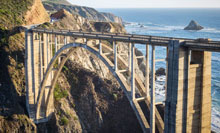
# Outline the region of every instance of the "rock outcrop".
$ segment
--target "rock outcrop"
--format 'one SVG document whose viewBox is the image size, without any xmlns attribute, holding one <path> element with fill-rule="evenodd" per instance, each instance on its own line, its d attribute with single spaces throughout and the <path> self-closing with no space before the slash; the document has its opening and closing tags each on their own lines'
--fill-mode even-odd
<svg viewBox="0 0 220 133">
<path fill-rule="evenodd" d="M 160 69 L 156 70 L 156 76 L 166 75 L 165 69 L 163 68 L 158 68 Z"/>
<path fill-rule="evenodd" d="M 34 0 L 34 2 L 30 9 L 27 11 L 24 17 L 26 23 L 25 24 L 25 25 L 40 24 L 44 23 L 45 21 L 48 22 L 50 21 L 50 18 L 45 9 L 41 1 L 42 0 Z"/>
<path fill-rule="evenodd" d="M 122 25 L 117 23 L 111 22 L 90 22 L 92 26 L 93 26 L 96 31 L 100 32 L 104 32 L 119 33 L 125 33 L 126 31 Z"/>
<path fill-rule="evenodd" d="M 191 21 L 188 26 L 183 29 L 186 30 L 199 30 L 203 29 L 203 27 L 199 25 L 196 21 L 192 20 Z"/>
<path fill-rule="evenodd" d="M 121 18 L 117 16 L 113 15 L 115 14 L 109 13 L 102 12 L 102 13 L 106 18 L 108 20 L 112 22 L 117 22 L 115 23 L 123 24 L 123 22 Z"/>
<path fill-rule="evenodd" d="M 51 26 L 51 28 L 63 29 L 76 30 L 91 31 L 94 31 L 94 29 L 88 20 L 78 15 L 74 14 L 72 14 L 64 9 L 62 9 L 57 12 L 51 15 L 51 18 L 54 19 L 58 20 L 59 21 L 52 23 L 54 24 L 49 26 Z M 46 27 L 49 28 L 50 28 L 50 27 Z"/>
</svg>

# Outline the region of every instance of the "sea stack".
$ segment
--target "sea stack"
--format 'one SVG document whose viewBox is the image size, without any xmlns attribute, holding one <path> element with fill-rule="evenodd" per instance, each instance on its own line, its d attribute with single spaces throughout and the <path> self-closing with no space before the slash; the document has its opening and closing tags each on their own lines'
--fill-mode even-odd
<svg viewBox="0 0 220 133">
<path fill-rule="evenodd" d="M 203 27 L 199 25 L 196 21 L 192 20 L 191 21 L 188 26 L 183 29 L 186 30 L 199 30 L 203 29 Z"/>
</svg>

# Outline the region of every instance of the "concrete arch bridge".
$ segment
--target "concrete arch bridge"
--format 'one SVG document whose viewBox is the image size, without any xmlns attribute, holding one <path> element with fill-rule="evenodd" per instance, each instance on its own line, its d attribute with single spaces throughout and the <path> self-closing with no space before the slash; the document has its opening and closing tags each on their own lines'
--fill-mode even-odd
<svg viewBox="0 0 220 133">
<path fill-rule="evenodd" d="M 108 68 L 117 80 L 128 99 L 144 132 L 155 132 L 156 128 L 160 132 L 210 132 L 211 128 L 211 51 L 220 51 L 220 42 L 215 41 L 211 41 L 207 39 L 196 39 L 198 40 L 179 38 L 174 38 L 154 36 L 127 34 L 88 32 L 65 30 L 53 30 L 39 29 L 35 28 L 26 31 L 26 39 L 25 46 L 26 50 L 25 65 L 26 87 L 27 93 L 26 100 L 29 117 L 36 123 L 47 122 L 54 110 L 53 101 L 53 92 L 58 77 L 65 63 L 71 56 L 75 47 L 81 47 L 96 55 Z M 155 102 L 155 62 L 166 61 L 166 87 L 165 110 L 163 116 L 159 111 Z M 145 77 L 146 83 L 143 83 L 139 76 L 135 72 L 136 65 L 135 60 L 145 57 L 146 63 Z M 155 47 L 166 47 L 168 56 L 163 59 L 155 59 Z M 135 44 L 141 44 L 146 46 L 146 56 L 135 56 Z M 128 52 L 126 53 L 119 53 L 118 48 L 118 42 L 125 42 L 128 46 Z M 146 115 L 139 103 L 144 103 L 151 114 Z M 112 43 L 113 48 L 103 43 L 104 40 Z M 129 61 L 125 61 L 122 57 L 123 54 L 127 55 Z M 151 82 L 149 77 L 150 73 L 149 67 L 151 66 Z M 149 46 L 153 47 L 151 53 L 149 53 Z M 91 43 L 91 40 L 96 40 L 96 44 Z M 152 54 L 150 63 L 149 60 L 150 54 Z"/>
</svg>

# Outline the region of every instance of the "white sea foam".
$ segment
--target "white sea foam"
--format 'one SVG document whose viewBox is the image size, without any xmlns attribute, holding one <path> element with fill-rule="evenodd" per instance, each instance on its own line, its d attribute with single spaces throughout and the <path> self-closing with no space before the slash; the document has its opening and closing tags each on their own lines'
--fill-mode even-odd
<svg viewBox="0 0 220 133">
<path fill-rule="evenodd" d="M 131 22 L 131 23 L 125 25 L 129 27 L 127 28 L 136 28 L 136 30 L 143 29 L 141 30 L 156 31 L 166 31 L 177 30 L 181 30 L 185 27 L 183 26 L 170 26 L 158 24 L 154 24 L 150 22 L 142 24 L 140 23 Z"/>
<path fill-rule="evenodd" d="M 210 28 L 208 27 L 201 30 L 201 32 L 215 33 L 220 33 L 220 29 Z"/>
<path fill-rule="evenodd" d="M 217 133 L 220 133 L 220 112 L 218 111 L 213 107 L 212 108 L 212 117 L 211 124 L 212 122 L 211 127 L 211 129 Z"/>
<path fill-rule="evenodd" d="M 162 75 L 163 76 L 157 76 L 157 78 L 155 82 L 155 92 L 157 96 L 156 99 L 157 102 L 161 102 L 165 100 L 165 84 L 166 76 Z"/>
<path fill-rule="evenodd" d="M 217 56 L 212 56 L 212 60 L 215 61 L 220 61 L 220 58 Z"/>
</svg>

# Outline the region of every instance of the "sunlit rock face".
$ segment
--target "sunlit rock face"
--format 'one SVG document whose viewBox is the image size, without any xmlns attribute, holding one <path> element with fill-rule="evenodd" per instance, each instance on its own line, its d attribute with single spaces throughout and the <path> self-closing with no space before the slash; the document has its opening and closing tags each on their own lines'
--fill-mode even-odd
<svg viewBox="0 0 220 133">
<path fill-rule="evenodd" d="M 41 1 L 42 0 L 34 0 L 34 2 L 31 8 L 29 8 L 31 9 L 27 11 L 24 17 L 26 22 L 25 25 L 38 24 L 44 23 L 45 22 L 49 22 L 50 20 L 50 18 L 43 5 Z"/>
<path fill-rule="evenodd" d="M 202 30 L 203 28 L 203 27 L 199 25 L 196 21 L 192 20 L 187 27 L 184 28 L 184 30 Z"/>
</svg>

